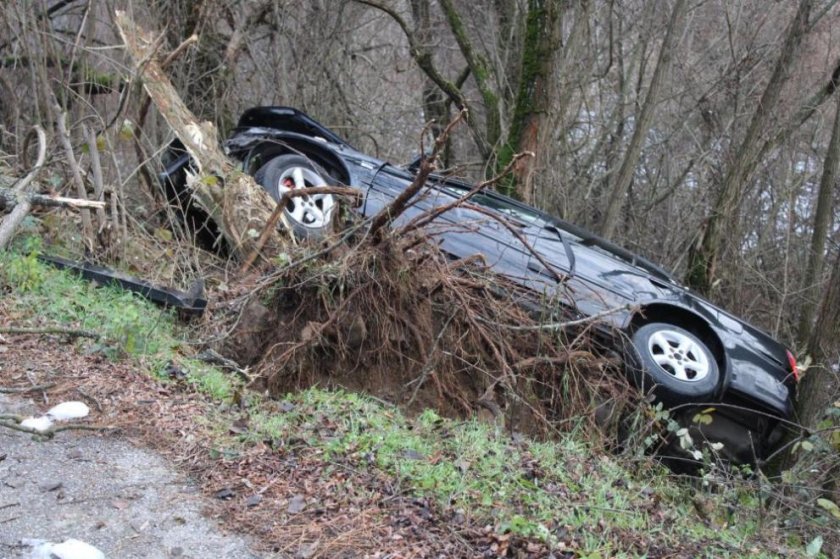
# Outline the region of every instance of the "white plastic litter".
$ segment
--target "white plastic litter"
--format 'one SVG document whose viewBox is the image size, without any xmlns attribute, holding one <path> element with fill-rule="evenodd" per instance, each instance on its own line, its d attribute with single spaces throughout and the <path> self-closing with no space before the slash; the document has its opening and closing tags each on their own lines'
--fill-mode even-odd
<svg viewBox="0 0 840 559">
<path fill-rule="evenodd" d="M 69 401 L 58 404 L 49 410 L 46 415 L 50 418 L 56 421 L 66 421 L 86 417 L 91 412 L 88 406 L 82 402 L 78 401 Z"/>
<path fill-rule="evenodd" d="M 29 559 L 106 559 L 104 554 L 100 550 L 93 546 L 84 542 L 70 538 L 59 544 L 43 541 L 45 540 L 23 540 L 22 543 L 33 547 L 32 553 L 30 554 Z"/>
<path fill-rule="evenodd" d="M 90 408 L 82 402 L 78 401 L 67 401 L 59 404 L 50 409 L 44 416 L 26 418 L 21 422 L 21 426 L 43 432 L 49 430 L 56 421 L 66 421 L 83 418 L 90 414 Z"/>
<path fill-rule="evenodd" d="M 43 432 L 48 430 L 52 427 L 53 421 L 47 416 L 42 416 L 38 417 L 29 417 L 23 420 L 20 424 L 23 427 Z"/>
</svg>

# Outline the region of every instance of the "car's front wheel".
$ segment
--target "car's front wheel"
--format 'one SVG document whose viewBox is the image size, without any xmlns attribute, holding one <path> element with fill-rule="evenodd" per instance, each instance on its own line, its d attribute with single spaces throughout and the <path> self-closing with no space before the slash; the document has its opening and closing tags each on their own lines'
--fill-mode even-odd
<svg viewBox="0 0 840 559">
<path fill-rule="evenodd" d="M 254 178 L 278 203 L 289 190 L 329 185 L 327 173 L 304 156 L 293 154 L 285 154 L 272 159 L 254 173 Z M 284 209 L 284 213 L 294 235 L 299 238 L 320 238 L 327 232 L 336 203 L 334 197 L 328 194 L 315 194 L 290 197 Z"/>
<path fill-rule="evenodd" d="M 630 357 L 637 383 L 645 392 L 652 391 L 663 402 L 670 405 L 707 400 L 713 396 L 720 380 L 719 368 L 714 356 L 706 344 L 692 332 L 672 324 L 662 323 L 649 323 L 638 328 L 631 337 L 633 351 Z"/>
</svg>

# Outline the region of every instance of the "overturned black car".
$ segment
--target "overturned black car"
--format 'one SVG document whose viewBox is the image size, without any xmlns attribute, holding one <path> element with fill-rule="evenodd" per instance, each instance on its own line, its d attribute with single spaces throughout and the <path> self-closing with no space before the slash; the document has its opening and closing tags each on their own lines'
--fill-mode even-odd
<svg viewBox="0 0 840 559">
<path fill-rule="evenodd" d="M 781 436 L 780 425 L 790 418 L 798 370 L 792 353 L 770 336 L 688 291 L 661 267 L 587 231 L 487 189 L 469 199 L 483 213 L 460 205 L 447 210 L 430 224 L 443 250 L 457 259 L 480 253 L 492 270 L 552 300 L 560 299 L 575 316 L 603 315 L 604 330 L 622 353 L 635 383 L 670 407 L 679 422 L 688 426 L 698 411 L 714 407 L 712 423 L 694 426 L 706 439 L 723 443 L 723 454 L 734 462 L 751 463 L 766 457 Z M 366 216 L 373 215 L 403 191 L 414 179 L 414 167 L 397 167 L 358 152 L 330 130 L 295 109 L 283 107 L 257 107 L 244 112 L 232 136 L 223 144 L 227 153 L 238 160 L 277 201 L 288 189 L 337 184 L 351 185 L 365 192 L 359 211 Z M 299 237 L 318 237 L 325 232 L 337 203 L 330 194 L 292 197 L 285 208 L 285 218 Z M 474 185 L 434 175 L 401 220 L 405 221 L 450 203 L 469 191 Z M 169 160 L 161 178 L 171 185 L 182 182 L 190 158 L 184 154 Z M 514 226 L 518 235 L 495 219 L 488 219 L 487 210 Z"/>
</svg>

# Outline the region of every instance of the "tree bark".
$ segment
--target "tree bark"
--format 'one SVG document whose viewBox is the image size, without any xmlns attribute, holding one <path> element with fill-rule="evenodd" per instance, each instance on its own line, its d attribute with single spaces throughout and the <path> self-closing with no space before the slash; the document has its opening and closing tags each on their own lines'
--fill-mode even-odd
<svg viewBox="0 0 840 559">
<path fill-rule="evenodd" d="M 800 308 L 800 318 L 798 328 L 798 338 L 803 344 L 809 340 L 820 293 L 821 279 L 825 256 L 826 242 L 832 215 L 833 195 L 840 165 L 840 97 L 838 97 L 834 122 L 819 187 L 808 261 L 805 276 L 803 280 L 804 292 L 803 302 Z"/>
<path fill-rule="evenodd" d="M 266 192 L 224 155 L 220 148 L 215 128 L 210 122 L 200 122 L 186 106 L 162 70 L 156 55 L 155 36 L 139 27 L 122 11 L 117 10 L 116 17 L 118 29 L 137 72 L 142 79 L 145 89 L 163 117 L 184 145 L 198 171 L 198 176 L 189 181 L 195 201 L 215 222 L 237 258 L 243 261 L 256 247 L 257 237 L 270 216 L 274 203 Z M 273 232 L 265 248 L 271 253 L 281 246 L 280 236 Z"/>
<path fill-rule="evenodd" d="M 550 83 L 555 54 L 558 50 L 558 42 L 561 2 L 557 0 L 529 0 L 525 36 L 521 57 L 519 85 L 515 99 L 512 118 L 507 138 L 497 158 L 496 173 L 507 167 L 515 153 L 537 153 L 542 130 L 551 104 Z M 513 184 L 502 185 L 504 190 L 527 202 L 533 202 L 533 186 L 532 175 L 536 162 L 536 157 L 520 158 L 512 171 Z"/>
<path fill-rule="evenodd" d="M 69 207 L 77 209 L 104 209 L 107 204 L 103 201 L 93 201 L 89 200 L 45 195 L 41 194 L 20 192 L 6 188 L 0 187 L 0 209 L 17 208 L 21 206 L 65 207 Z"/>
<path fill-rule="evenodd" d="M 801 423 L 808 428 L 813 428 L 828 408 L 840 395 L 840 370 L 840 320 L 836 317 L 840 316 L 840 253 L 836 258 L 827 291 L 821 305 L 817 319 L 808 343 L 808 353 L 812 357 L 814 365 L 808 369 L 802 380 L 797 401 L 797 408 Z"/>
<path fill-rule="evenodd" d="M 34 168 L 17 184 L 14 190 L 0 188 L 0 205 L 4 208 L 14 206 L 12 212 L 0 221 L 0 250 L 5 249 L 11 241 L 16 230 L 30 211 L 33 204 L 31 196 L 26 194 L 44 163 L 46 156 L 46 135 L 41 126 L 35 126 L 34 131 L 38 141 L 38 154 Z M 4 192 L 10 201 L 5 203 Z M 24 142 L 24 153 L 26 146 Z"/>
<path fill-rule="evenodd" d="M 625 196 L 634 176 L 644 142 L 653 120 L 654 110 L 659 101 L 666 73 L 670 66 L 681 30 L 682 14 L 687 4 L 686 0 L 677 0 L 673 8 L 664 39 L 661 46 L 656 66 L 641 109 L 634 125 L 634 131 L 615 181 L 608 195 L 607 207 L 601 223 L 600 234 L 607 238 L 612 237 L 619 223 L 620 213 L 625 201 Z"/>
</svg>

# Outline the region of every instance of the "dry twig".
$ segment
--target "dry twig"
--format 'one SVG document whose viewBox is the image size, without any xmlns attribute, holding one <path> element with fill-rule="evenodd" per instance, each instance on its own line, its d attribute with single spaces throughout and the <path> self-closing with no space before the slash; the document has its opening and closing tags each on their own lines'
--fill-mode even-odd
<svg viewBox="0 0 840 559">
<path fill-rule="evenodd" d="M 18 423 L 12 422 L 6 420 L 0 419 L 0 427 L 4 427 L 13 430 L 42 437 L 45 439 L 51 439 L 59 432 L 72 430 L 87 431 L 114 431 L 118 428 L 111 426 L 98 426 L 82 424 L 72 424 L 60 425 L 43 431 L 22 426 Z"/>
<path fill-rule="evenodd" d="M 274 208 L 261 233 L 254 248 L 243 263 L 238 273 L 243 274 L 247 272 L 263 249 L 272 232 L 275 230 L 284 210 L 291 199 L 295 197 L 324 194 L 351 197 L 357 201 L 362 198 L 362 193 L 357 189 L 349 187 L 322 186 L 297 189 L 292 189 L 285 192 Z"/>
<path fill-rule="evenodd" d="M 503 324 L 491 322 L 484 319 L 479 319 L 511 331 L 563 330 L 597 322 L 606 317 L 624 311 L 631 311 L 638 306 L 631 304 L 627 304 L 617 307 L 611 308 L 595 314 L 587 316 L 583 318 L 569 321 L 551 323 L 520 325 L 522 324 Z"/>
<path fill-rule="evenodd" d="M 69 328 L 57 327 L 29 328 L 23 327 L 0 327 L 0 333 L 6 334 L 29 335 L 46 335 L 55 334 L 66 335 L 72 337 L 81 337 L 97 339 L 102 336 L 95 332 L 87 330 Z"/>
<path fill-rule="evenodd" d="M 5 394 L 22 394 L 30 392 L 40 391 L 44 391 L 54 387 L 56 383 L 48 383 L 46 384 L 38 385 L 27 387 L 13 388 L 0 387 L 0 393 Z"/>
<path fill-rule="evenodd" d="M 381 210 L 372 218 L 369 231 L 372 239 L 379 240 L 381 236 L 380 231 L 389 225 L 404 212 L 412 198 L 424 187 L 429 176 L 436 168 L 437 157 L 445 146 L 447 140 L 455 126 L 468 115 L 466 109 L 462 109 L 448 124 L 442 132 L 435 140 L 431 154 L 422 156 L 417 174 L 411 184 L 405 189 L 387 206 Z"/>
</svg>

